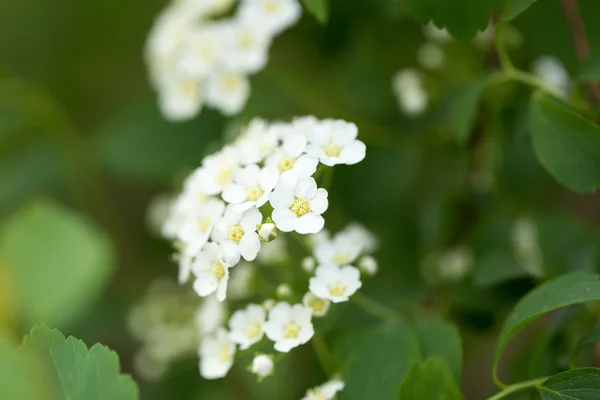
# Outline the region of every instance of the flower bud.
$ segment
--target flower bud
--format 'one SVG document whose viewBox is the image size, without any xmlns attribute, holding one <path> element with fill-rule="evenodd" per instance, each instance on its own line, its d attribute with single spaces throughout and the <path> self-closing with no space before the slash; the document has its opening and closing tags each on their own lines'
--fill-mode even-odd
<svg viewBox="0 0 600 400">
<path fill-rule="evenodd" d="M 262 378 L 266 377 L 272 374 L 274 367 L 274 363 L 272 357 L 268 355 L 262 354 L 256 356 L 253 360 L 251 368 L 251 371 L 259 377 Z"/>
<path fill-rule="evenodd" d="M 287 297 L 291 295 L 291 289 L 289 285 L 285 284 L 280 284 L 277 288 L 276 290 L 277 294 L 278 297 L 283 298 Z"/>
<path fill-rule="evenodd" d="M 270 310 L 276 303 L 276 301 L 273 299 L 265 299 L 262 304 L 266 311 Z"/>
<path fill-rule="evenodd" d="M 265 242 L 269 242 L 275 239 L 278 235 L 279 231 L 276 229 L 275 224 L 271 223 L 265 223 L 260 226 L 260 227 L 258 231 L 259 236 L 261 240 Z"/>
<path fill-rule="evenodd" d="M 378 270 L 378 264 L 376 260 L 371 256 L 364 256 L 359 260 L 358 265 L 359 269 L 360 268 L 362 272 L 369 276 L 372 276 L 376 274 Z"/>
<path fill-rule="evenodd" d="M 316 266 L 316 262 L 314 258 L 310 256 L 304 258 L 301 262 L 301 266 L 306 272 L 311 273 L 313 272 Z"/>
</svg>

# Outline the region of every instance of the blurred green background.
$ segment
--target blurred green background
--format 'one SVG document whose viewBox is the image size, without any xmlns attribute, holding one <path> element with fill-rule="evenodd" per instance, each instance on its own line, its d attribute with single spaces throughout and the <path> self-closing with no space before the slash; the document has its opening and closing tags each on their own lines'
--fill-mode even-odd
<svg viewBox="0 0 600 400">
<path fill-rule="evenodd" d="M 410 300 L 453 319 L 460 327 L 465 347 L 463 389 L 467 398 L 478 399 L 492 391 L 490 372 L 494 339 L 504 315 L 538 280 L 517 268 L 500 277 L 485 275 L 498 264 L 514 263 L 510 248 L 510 225 L 520 216 L 530 216 L 537 225 L 546 278 L 573 269 L 597 270 L 600 211 L 597 196 L 573 195 L 553 181 L 535 160 L 524 126 L 528 89 L 514 84 L 488 90 L 480 103 L 468 144 L 462 144 L 447 113 L 456 102 L 454 87 L 473 81 L 497 66 L 488 50 L 457 41 L 444 45 L 448 61 L 443 70 L 425 74 L 433 105 L 423 118 L 407 118 L 398 110 L 391 87 L 392 75 L 401 68 L 417 67 L 416 50 L 425 41 L 421 26 L 405 15 L 401 0 L 332 0 L 330 22 L 323 27 L 306 13 L 299 24 L 275 39 L 267 68 L 251 78 L 253 94 L 242 114 L 230 120 L 208 109 L 191 122 L 170 124 L 159 114 L 142 57 L 146 35 L 165 2 L 156 0 L 54 1 L 45 5 L 33 0 L 4 0 L 0 7 L 0 311 L 7 336 L 19 339 L 35 322 L 45 322 L 89 343 L 101 342 L 118 351 L 124 371 L 134 373 L 132 359 L 139 345 L 126 330 L 127 313 L 156 277 L 177 277 L 171 245 L 150 230 L 146 210 L 156 195 L 176 191 L 183 177 L 200 163 L 203 155 L 223 145 L 226 132 L 256 116 L 280 120 L 307 114 L 355 121 L 368 148 L 366 161 L 351 167 L 335 167 L 327 223 L 330 230 L 339 230 L 349 221 L 360 221 L 380 236 L 380 274 L 363 289 L 372 297 L 398 307 Z M 147 382 L 137 377 L 143 399 L 297 399 L 309 388 L 325 380 L 310 347 L 304 346 L 260 386 L 239 362 L 226 380 L 211 382 L 200 379 L 195 356 L 176 364 L 160 382 Z M 525 69 L 540 55 L 550 54 L 559 58 L 574 76 L 579 66 L 558 0 L 539 1 L 514 22 L 522 40 L 510 51 L 516 64 Z M 471 247 L 476 258 L 471 271 L 459 283 L 428 280 L 420 265 L 428 255 L 459 245 Z M 335 344 L 347 334 L 370 326 L 374 319 L 348 305 L 326 335 Z M 579 1 L 593 51 L 600 51 L 600 1 Z M 562 368 L 552 360 L 533 367 L 550 373 Z M 530 371 L 514 369 L 514 380 L 526 378 Z M 473 177 L 484 173 L 487 184 L 479 185 Z"/>
</svg>

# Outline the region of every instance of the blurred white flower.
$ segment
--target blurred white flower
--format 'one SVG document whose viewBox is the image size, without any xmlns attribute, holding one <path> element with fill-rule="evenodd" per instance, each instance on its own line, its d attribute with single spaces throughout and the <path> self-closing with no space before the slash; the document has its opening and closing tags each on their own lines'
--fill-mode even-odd
<svg viewBox="0 0 600 400">
<path fill-rule="evenodd" d="M 255 207 L 250 208 L 242 212 L 237 211 L 234 206 L 230 205 L 226 209 L 224 217 L 217 221 L 213 230 L 212 239 L 221 245 L 225 260 L 232 266 L 236 265 L 239 261 L 240 255 L 247 261 L 253 261 L 256 257 L 261 247 L 261 242 L 256 229 L 262 220 L 262 216 L 259 210 Z"/>
<path fill-rule="evenodd" d="M 425 68 L 435 70 L 442 68 L 444 66 L 446 58 L 445 54 L 442 48 L 437 45 L 433 43 L 423 43 L 419 48 L 417 54 L 417 59 L 419 63 Z"/>
<path fill-rule="evenodd" d="M 315 271 L 315 276 L 309 280 L 309 290 L 319 298 L 330 300 L 335 303 L 346 301 L 362 286 L 360 279 L 360 272 L 356 267 L 348 265 L 342 267 L 334 265 L 320 265 Z"/>
<path fill-rule="evenodd" d="M 337 234 L 332 240 L 319 243 L 315 245 L 314 252 L 315 257 L 319 264 L 323 264 L 328 265 L 332 264 L 339 265 L 344 265 L 353 263 L 358 257 L 362 251 L 362 247 L 358 244 L 353 236 L 341 234 Z"/>
<path fill-rule="evenodd" d="M 206 82 L 206 89 L 205 98 L 206 104 L 216 108 L 224 114 L 230 116 L 239 113 L 246 103 L 250 93 L 250 84 L 247 76 L 241 73 L 227 70 L 222 72 L 211 74 Z"/>
<path fill-rule="evenodd" d="M 261 354 L 254 357 L 251 368 L 252 373 L 256 374 L 258 377 L 263 378 L 268 376 L 272 374 L 274 367 L 274 363 L 272 357 L 264 354 Z"/>
<path fill-rule="evenodd" d="M 420 74 L 416 70 L 410 69 L 405 69 L 397 72 L 393 78 L 392 87 L 397 99 L 400 109 L 409 116 L 417 116 L 423 113 L 426 109 L 428 105 L 428 94 L 423 88 Z"/>
<path fill-rule="evenodd" d="M 223 188 L 229 184 L 232 180 L 235 172 L 239 166 L 239 156 L 235 149 L 229 146 L 227 146 L 219 151 L 211 155 L 205 157 L 202 163 L 202 167 L 205 174 L 205 179 L 203 183 L 205 193 L 210 194 L 218 194 L 222 192 Z"/>
<path fill-rule="evenodd" d="M 257 164 L 262 163 L 265 158 L 269 156 L 279 148 L 279 136 L 268 122 L 260 118 L 253 118 L 240 135 L 235 139 L 234 146 L 238 151 L 242 165 L 251 164 Z"/>
<path fill-rule="evenodd" d="M 316 262 L 315 258 L 311 256 L 308 256 L 301 260 L 301 266 L 306 272 L 311 273 L 313 272 L 316 266 Z"/>
<path fill-rule="evenodd" d="M 306 306 L 310 308 L 313 316 L 318 317 L 322 317 L 326 315 L 329 309 L 331 304 L 330 300 L 320 298 L 316 296 L 310 291 L 303 296 L 302 303 Z"/>
<path fill-rule="evenodd" d="M 193 285 L 194 289 L 200 296 L 205 297 L 216 291 L 217 299 L 221 301 L 225 300 L 226 296 L 230 265 L 225 260 L 223 249 L 216 243 L 208 242 L 197 256 L 192 265 L 192 270 L 196 278 Z"/>
<path fill-rule="evenodd" d="M 279 298 L 285 298 L 290 296 L 292 292 L 291 287 L 287 284 L 283 283 L 279 285 L 278 285 L 276 289 L 276 293 Z"/>
<path fill-rule="evenodd" d="M 532 71 L 547 85 L 559 93 L 565 95 L 569 92 L 571 84 L 571 79 L 566 69 L 560 60 L 552 56 L 545 55 L 538 58 L 532 63 Z"/>
<path fill-rule="evenodd" d="M 308 390 L 305 396 L 300 400 L 330 400 L 334 398 L 336 394 L 344 388 L 344 382 L 337 380 L 331 380 L 317 387 Z"/>
<path fill-rule="evenodd" d="M 337 164 L 345 164 L 350 165 L 355 164 L 363 160 L 366 154 L 366 147 L 364 143 L 356 139 L 358 134 L 358 129 L 356 125 L 342 120 L 324 120 L 313 130 L 309 134 L 309 143 L 306 150 L 308 154 L 319 159 L 320 162 L 328 166 L 333 166 Z"/>
<path fill-rule="evenodd" d="M 460 246 L 451 248 L 438 255 L 438 272 L 441 279 L 445 281 L 457 282 L 464 278 L 471 269 L 474 261 L 473 253 L 471 248 L 464 246 Z"/>
<path fill-rule="evenodd" d="M 191 32 L 182 56 L 179 62 L 179 68 L 187 74 L 197 79 L 204 79 L 216 72 L 224 56 L 224 43 L 223 39 L 224 33 L 224 28 L 222 24 L 215 23 L 200 26 L 196 28 Z"/>
<path fill-rule="evenodd" d="M 235 172 L 233 182 L 224 188 L 222 198 L 229 203 L 237 205 L 235 207 L 239 212 L 250 208 L 254 206 L 260 207 L 266 203 L 278 180 L 278 174 L 275 169 L 268 167 L 261 168 L 255 164 L 251 164 L 240 168 Z"/>
<path fill-rule="evenodd" d="M 263 69 L 267 62 L 268 56 L 268 50 L 272 37 L 264 28 L 259 21 L 248 21 L 240 19 L 228 26 L 225 39 L 225 54 L 224 65 L 226 69 L 233 71 L 242 71 L 247 74 L 253 74 Z"/>
<path fill-rule="evenodd" d="M 355 222 L 351 223 L 341 232 L 337 235 L 342 235 L 349 236 L 361 249 L 361 253 L 373 253 L 378 249 L 379 245 L 378 239 L 375 235 L 362 225 L 358 223 Z"/>
<path fill-rule="evenodd" d="M 235 344 L 230 340 L 229 335 L 225 330 L 221 328 L 214 333 L 203 338 L 199 348 L 200 364 L 200 373 L 203 378 L 208 379 L 216 379 L 224 377 L 233 365 L 236 348 Z"/>
<path fill-rule="evenodd" d="M 250 304 L 243 310 L 236 311 L 229 320 L 230 338 L 236 344 L 240 345 L 240 350 L 245 350 L 262 339 L 263 335 L 263 324 L 265 323 L 266 315 L 266 311 L 262 306 L 254 304 Z"/>
<path fill-rule="evenodd" d="M 376 260 L 371 256 L 364 256 L 360 258 L 358 262 L 358 266 L 365 274 L 369 276 L 373 276 L 377 273 L 378 269 L 378 264 Z"/>
<path fill-rule="evenodd" d="M 199 83 L 192 77 L 181 74 L 177 74 L 169 77 L 164 85 L 164 90 L 161 91 L 159 101 L 160 108 L 163 114 L 168 120 L 175 121 L 190 119 L 200 111 L 203 105 L 205 95 Z"/>
<path fill-rule="evenodd" d="M 215 222 L 219 220 L 223 214 L 226 205 L 221 201 L 215 198 L 212 198 L 207 200 L 182 222 L 177 234 L 178 239 L 191 248 L 190 251 L 197 253 L 205 244 L 208 240 L 212 231 Z M 183 282 L 187 281 L 186 277 Z"/>
<path fill-rule="evenodd" d="M 261 27 L 271 34 L 276 34 L 297 23 L 302 13 L 302 9 L 297 0 L 242 0 L 239 9 L 239 15 L 241 19 L 255 22 L 261 25 Z"/>
<path fill-rule="evenodd" d="M 519 217 L 513 224 L 511 228 L 510 237 L 513 253 L 517 261 L 526 271 L 535 276 L 543 276 L 543 255 L 539 245 L 538 234 L 538 230 L 535 221 L 529 217 Z"/>
<path fill-rule="evenodd" d="M 275 342 L 274 348 L 278 351 L 287 353 L 293 348 L 306 343 L 312 338 L 314 331 L 311 319 L 311 309 L 303 305 L 299 304 L 292 306 L 286 302 L 280 302 L 270 309 L 268 319 L 264 326 L 264 332 L 269 339 Z"/>
<path fill-rule="evenodd" d="M 227 311 L 225 303 L 218 300 L 215 295 L 206 296 L 196 312 L 195 319 L 195 324 L 199 334 L 201 337 L 214 332 L 223 325 Z"/>
</svg>

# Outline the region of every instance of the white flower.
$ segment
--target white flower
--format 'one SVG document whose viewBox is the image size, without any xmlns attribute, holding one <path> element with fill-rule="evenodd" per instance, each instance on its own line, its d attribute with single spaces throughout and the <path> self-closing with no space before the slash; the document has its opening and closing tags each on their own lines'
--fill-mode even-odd
<svg viewBox="0 0 600 400">
<path fill-rule="evenodd" d="M 570 78 L 568 73 L 561 61 L 552 56 L 542 56 L 534 61 L 532 68 L 533 72 L 547 85 L 561 94 L 567 94 L 570 88 Z"/>
<path fill-rule="evenodd" d="M 260 226 L 258 233 L 261 240 L 266 242 L 270 242 L 278 237 L 278 232 L 275 226 L 275 224 L 271 223 L 265 223 Z"/>
<path fill-rule="evenodd" d="M 174 75 L 163 82 L 159 100 L 159 104 L 161 111 L 166 118 L 171 121 L 180 121 L 189 119 L 196 115 L 201 110 L 204 100 L 204 94 L 200 84 L 194 78 L 183 75 Z"/>
<path fill-rule="evenodd" d="M 409 116 L 416 116 L 422 114 L 426 109 L 428 105 L 428 95 L 422 85 L 421 77 L 418 71 L 411 69 L 405 69 L 399 71 L 393 76 L 392 87 L 397 99 L 400 109 Z"/>
<path fill-rule="evenodd" d="M 440 254 L 438 260 L 439 275 L 444 280 L 456 282 L 464 278 L 472 267 L 474 262 L 472 249 L 465 246 L 457 246 L 459 247 L 452 248 L 445 251 Z"/>
<path fill-rule="evenodd" d="M 203 336 L 215 332 L 224 323 L 227 310 L 225 302 L 219 302 L 215 295 L 205 297 L 198 309 L 197 309 L 195 318 L 196 327 L 200 336 Z"/>
<path fill-rule="evenodd" d="M 425 27 L 424 25 L 423 32 L 427 39 L 437 42 L 442 43 L 447 42 L 452 40 L 451 36 L 445 28 L 439 29 L 434 23 L 430 21 Z"/>
<path fill-rule="evenodd" d="M 218 301 L 223 301 L 226 297 L 227 285 L 229 277 L 229 268 L 232 266 L 224 260 L 224 256 L 222 248 L 217 243 L 207 243 L 192 264 L 192 270 L 196 277 L 193 286 L 194 290 L 201 296 L 204 297 L 216 291 Z"/>
<path fill-rule="evenodd" d="M 225 52 L 226 56 L 224 60 L 225 67 L 230 70 L 243 72 L 247 74 L 253 74 L 263 69 L 267 62 L 268 58 L 268 51 L 271 41 L 271 36 L 260 24 L 253 21 L 237 20 L 228 27 L 225 40 L 226 44 Z"/>
<path fill-rule="evenodd" d="M 231 205 L 226 208 L 225 215 L 218 221 L 217 221 L 213 230 L 212 239 L 221 245 L 226 261 L 232 266 L 238 263 L 241 255 L 246 261 L 253 261 L 260 250 L 261 242 L 257 232 L 257 226 L 262 222 L 262 216 L 259 210 L 255 207 L 250 208 L 240 213 Z"/>
<path fill-rule="evenodd" d="M 223 215 L 225 205 L 222 201 L 215 198 L 210 198 L 198 207 L 196 211 L 187 216 L 187 219 L 182 223 L 178 233 L 178 238 L 187 246 L 191 247 L 191 251 L 199 251 L 204 245 L 207 242 L 213 228 L 214 223 Z"/>
<path fill-rule="evenodd" d="M 266 165 L 271 167 L 282 173 L 287 173 L 294 170 L 300 176 L 308 177 L 313 175 L 317 169 L 318 161 L 316 158 L 303 154 L 307 146 L 307 138 L 302 134 L 294 130 L 290 133 L 287 129 L 284 136 L 283 134 L 281 148 L 266 160 Z"/>
<path fill-rule="evenodd" d="M 349 236 L 361 249 L 361 253 L 371 253 L 377 250 L 379 246 L 379 243 L 377 237 L 363 226 L 357 223 L 351 223 L 337 236 L 342 235 Z"/>
<path fill-rule="evenodd" d="M 146 55 L 151 66 L 172 59 L 187 39 L 193 27 L 193 16 L 176 8 L 168 8 L 157 17 L 149 35 L 146 47 Z"/>
<path fill-rule="evenodd" d="M 203 378 L 208 379 L 215 379 L 224 377 L 233 365 L 236 349 L 235 345 L 229 338 L 228 332 L 221 328 L 211 335 L 207 336 L 203 339 L 199 348 L 200 364 L 200 373 Z"/>
<path fill-rule="evenodd" d="M 254 357 L 251 368 L 251 372 L 262 378 L 266 377 L 271 375 L 274 367 L 274 363 L 272 357 L 264 354 L 261 354 Z"/>
<path fill-rule="evenodd" d="M 329 400 L 333 399 L 337 392 L 342 391 L 345 385 L 343 381 L 337 380 L 331 380 L 317 387 L 308 390 L 305 397 L 300 400 Z"/>
<path fill-rule="evenodd" d="M 331 304 L 330 300 L 324 299 L 319 298 L 309 291 L 303 296 L 302 301 L 303 304 L 308 307 L 312 310 L 312 315 L 318 317 L 322 317 L 326 315 L 329 309 Z"/>
<path fill-rule="evenodd" d="M 240 18 L 260 24 L 261 28 L 272 34 L 279 33 L 297 22 L 301 16 L 302 10 L 297 0 L 243 0 L 240 6 L 239 12 Z"/>
<path fill-rule="evenodd" d="M 222 192 L 223 188 L 231 182 L 233 176 L 239 165 L 239 160 L 237 152 L 234 148 L 227 146 L 218 152 L 204 158 L 202 165 L 206 175 L 205 181 L 203 185 L 207 194 L 217 194 Z"/>
<path fill-rule="evenodd" d="M 439 69 L 443 67 L 446 59 L 444 51 L 437 45 L 433 43 L 425 43 L 418 48 L 417 58 L 420 64 L 425 68 L 434 70 Z"/>
<path fill-rule="evenodd" d="M 314 329 L 311 320 L 311 309 L 300 304 L 292 306 L 286 302 L 280 302 L 270 309 L 268 319 L 263 328 L 266 335 L 269 339 L 275 342 L 274 348 L 278 351 L 287 353 L 291 349 L 307 342 L 311 339 L 314 333 Z"/>
<path fill-rule="evenodd" d="M 234 175 L 234 181 L 224 188 L 222 196 L 225 201 L 229 203 L 238 205 L 236 210 L 244 210 L 254 206 L 259 207 L 266 203 L 278 180 L 278 174 L 275 169 L 267 167 L 261 168 L 255 164 L 251 164 L 237 170 Z"/>
<path fill-rule="evenodd" d="M 207 77 L 217 69 L 223 56 L 223 26 L 220 24 L 203 25 L 196 29 L 191 33 L 185 48 L 183 52 L 183 56 L 179 62 L 179 68 L 186 73 L 197 78 L 202 79 Z"/>
<path fill-rule="evenodd" d="M 538 234 L 538 230 L 535 221 L 529 217 L 519 217 L 512 225 L 510 235 L 512 250 L 516 260 L 519 262 L 526 271 L 535 276 L 542 276 L 543 270 L 543 255 L 539 245 Z"/>
<path fill-rule="evenodd" d="M 358 129 L 355 124 L 340 120 L 323 120 L 309 135 L 309 143 L 306 150 L 308 154 L 319 159 L 320 162 L 328 166 L 332 166 L 338 164 L 345 164 L 350 165 L 355 164 L 365 159 L 366 147 L 364 143 L 356 139 L 358 133 Z"/>
<path fill-rule="evenodd" d="M 284 298 L 290 296 L 292 292 L 291 287 L 287 284 L 283 283 L 279 285 L 278 285 L 276 289 L 277 296 L 280 298 Z"/>
<path fill-rule="evenodd" d="M 358 262 L 358 266 L 366 275 L 371 276 L 375 275 L 377 273 L 378 269 L 378 264 L 376 260 L 371 256 L 363 256 Z"/>
<path fill-rule="evenodd" d="M 279 146 L 279 135 L 266 121 L 260 118 L 253 118 L 250 122 L 241 135 L 235 141 L 234 145 L 240 155 L 240 159 L 243 165 L 250 164 L 256 164 L 261 163 L 264 159 L 275 151 Z"/>
<path fill-rule="evenodd" d="M 273 299 L 265 299 L 262 304 L 265 309 L 265 310 L 269 311 L 271 309 L 276 305 L 276 301 Z"/>
<path fill-rule="evenodd" d="M 263 324 L 265 323 L 266 315 L 265 309 L 262 306 L 254 304 L 249 304 L 245 310 L 237 310 L 232 316 L 229 322 L 230 334 L 230 338 L 234 343 L 239 344 L 241 350 L 245 350 L 262 339 L 263 335 Z"/>
<path fill-rule="evenodd" d="M 326 241 L 316 244 L 314 250 L 314 254 L 319 264 L 324 264 L 328 265 L 332 264 L 339 265 L 343 265 L 352 263 L 357 259 L 363 249 L 353 236 L 341 233 L 337 235 L 330 241 Z"/>
<path fill-rule="evenodd" d="M 315 277 L 311 278 L 309 282 L 309 288 L 312 293 L 321 298 L 330 300 L 335 303 L 346 301 L 362 286 L 360 279 L 360 271 L 355 267 L 348 265 L 342 267 L 334 265 L 320 265 L 315 272 Z"/>
<path fill-rule="evenodd" d="M 270 196 L 269 200 L 274 209 L 272 214 L 272 218 L 278 229 L 284 232 L 296 231 L 301 234 L 318 233 L 324 226 L 324 218 L 320 215 L 328 209 L 328 194 L 326 190 L 322 188 L 317 188 L 316 181 L 312 178 L 299 178 L 297 174 L 284 174 L 280 179 L 272 194 Z"/>
<path fill-rule="evenodd" d="M 313 257 L 309 256 L 308 256 L 301 260 L 301 266 L 306 272 L 311 273 L 313 272 L 316 266 L 316 261 Z"/>
<path fill-rule="evenodd" d="M 219 110 L 225 115 L 230 116 L 239 113 L 246 103 L 250 93 L 250 84 L 246 75 L 238 72 L 235 72 L 231 71 L 223 71 L 210 75 L 206 83 L 206 88 L 205 99 L 207 104 Z"/>
<path fill-rule="evenodd" d="M 320 121 L 316 117 L 312 116 L 305 116 L 301 117 L 293 118 L 292 125 L 293 129 L 304 136 L 308 139 L 314 130 L 320 125 Z"/>
</svg>

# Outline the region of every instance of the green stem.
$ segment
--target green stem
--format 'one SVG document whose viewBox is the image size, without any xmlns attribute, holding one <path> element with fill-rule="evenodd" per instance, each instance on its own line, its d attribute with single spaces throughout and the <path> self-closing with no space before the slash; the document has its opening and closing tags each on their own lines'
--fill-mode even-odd
<svg viewBox="0 0 600 400">
<path fill-rule="evenodd" d="M 498 400 L 518 391 L 525 389 L 537 387 L 547 379 L 545 376 L 544 378 L 540 378 L 523 382 L 518 383 L 513 385 L 506 386 L 502 391 L 487 399 L 488 400 Z"/>
<path fill-rule="evenodd" d="M 321 366 L 326 374 L 330 377 L 334 375 L 337 371 L 337 364 L 333 357 L 329 351 L 325 342 L 323 338 L 319 332 L 315 332 L 311 341 L 313 348 Z"/>
<path fill-rule="evenodd" d="M 370 314 L 385 321 L 393 321 L 398 322 L 402 320 L 402 317 L 392 309 L 387 307 L 372 299 L 360 293 L 355 293 L 351 298 L 352 301 L 365 311 Z"/>
</svg>

